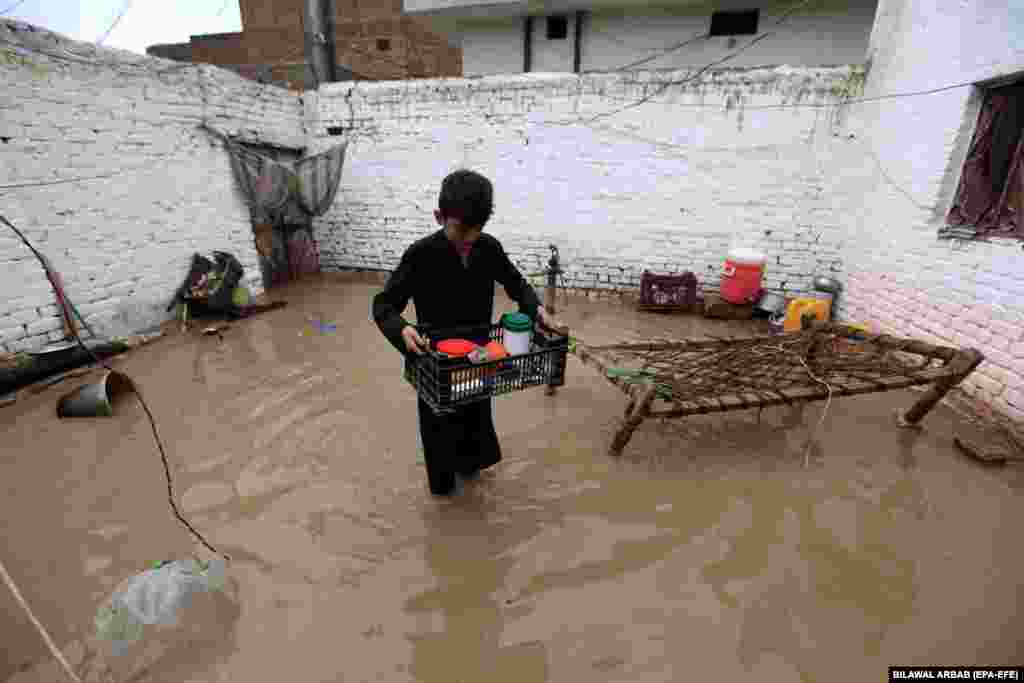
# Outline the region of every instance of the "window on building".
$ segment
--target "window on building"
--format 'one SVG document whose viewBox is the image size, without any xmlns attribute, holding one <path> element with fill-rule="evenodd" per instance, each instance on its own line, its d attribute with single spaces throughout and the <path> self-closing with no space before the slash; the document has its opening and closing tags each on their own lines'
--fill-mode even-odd
<svg viewBox="0 0 1024 683">
<path fill-rule="evenodd" d="M 553 16 L 547 18 L 546 33 L 548 40 L 565 40 L 568 36 L 568 16 Z"/>
<path fill-rule="evenodd" d="M 981 109 L 953 203 L 947 217 L 949 227 L 972 229 L 977 236 L 1003 236 L 1024 238 L 1024 117 L 1024 81 L 1011 85 L 984 90 Z"/>
<path fill-rule="evenodd" d="M 391 48 L 391 44 L 389 39 L 377 39 L 376 43 L 378 51 L 389 51 Z"/>
<path fill-rule="evenodd" d="M 709 36 L 718 36 L 752 35 L 757 33 L 759 18 L 759 9 L 727 11 L 714 12 L 712 15 Z"/>
</svg>

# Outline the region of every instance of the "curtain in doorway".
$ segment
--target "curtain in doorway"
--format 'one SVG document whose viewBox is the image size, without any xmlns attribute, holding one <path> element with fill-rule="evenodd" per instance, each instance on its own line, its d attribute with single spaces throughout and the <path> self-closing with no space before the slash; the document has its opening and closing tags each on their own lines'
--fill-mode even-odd
<svg viewBox="0 0 1024 683">
<path fill-rule="evenodd" d="M 962 171 L 960 183 L 953 205 L 947 217 L 947 224 L 951 226 L 973 228 L 979 236 L 1007 236 L 1024 237 L 1024 117 L 1024 86 L 1016 85 L 991 90 L 986 94 L 969 152 Z"/>
<path fill-rule="evenodd" d="M 235 176 L 243 195 L 249 204 L 253 220 L 258 223 L 272 222 L 287 203 L 290 196 L 291 169 L 287 165 L 246 149 L 242 146 L 229 141 L 228 146 L 230 162 Z"/>
<path fill-rule="evenodd" d="M 313 236 L 311 227 L 307 225 L 301 226 L 288 226 L 288 243 L 287 247 L 291 277 L 296 278 L 320 272 L 319 254 Z"/>
</svg>

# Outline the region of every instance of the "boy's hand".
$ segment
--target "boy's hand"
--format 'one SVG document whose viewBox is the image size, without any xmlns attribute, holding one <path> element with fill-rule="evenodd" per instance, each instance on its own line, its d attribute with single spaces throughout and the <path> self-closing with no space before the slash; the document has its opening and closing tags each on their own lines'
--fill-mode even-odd
<svg viewBox="0 0 1024 683">
<path fill-rule="evenodd" d="M 422 356 L 429 347 L 428 341 L 418 333 L 415 327 L 408 325 L 402 331 L 402 337 L 409 352 Z"/>
<path fill-rule="evenodd" d="M 568 334 L 568 327 L 556 319 L 542 307 L 537 308 L 537 318 L 541 326 L 560 334 Z"/>
</svg>

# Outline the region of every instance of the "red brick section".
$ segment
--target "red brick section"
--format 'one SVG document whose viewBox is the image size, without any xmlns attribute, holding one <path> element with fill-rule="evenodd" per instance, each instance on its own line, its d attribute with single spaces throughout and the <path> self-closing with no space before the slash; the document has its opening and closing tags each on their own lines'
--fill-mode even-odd
<svg viewBox="0 0 1024 683">
<path fill-rule="evenodd" d="M 364 79 L 393 79 L 462 76 L 462 50 L 450 46 L 444 38 L 434 33 L 416 19 L 402 14 L 402 0 L 335 0 L 337 61 Z M 293 87 L 300 88 L 304 71 L 303 28 L 304 0 L 240 0 L 244 32 L 239 34 L 224 34 L 194 37 L 192 41 L 193 60 L 229 67 L 242 64 L 273 64 L 274 80 L 289 81 Z"/>
<path fill-rule="evenodd" d="M 462 50 L 450 46 L 445 38 L 433 32 L 419 19 L 402 14 L 402 0 L 336 0 L 336 39 L 338 63 L 357 74 L 359 78 L 386 80 L 412 78 L 457 77 L 462 75 Z M 300 91 L 305 85 L 304 0 L 240 0 L 244 32 L 192 36 L 190 44 L 155 46 L 150 53 L 183 60 L 191 53 L 191 61 L 216 65 L 231 69 L 250 79 L 258 79 L 269 71 L 259 65 L 269 65 L 271 82 Z"/>
</svg>

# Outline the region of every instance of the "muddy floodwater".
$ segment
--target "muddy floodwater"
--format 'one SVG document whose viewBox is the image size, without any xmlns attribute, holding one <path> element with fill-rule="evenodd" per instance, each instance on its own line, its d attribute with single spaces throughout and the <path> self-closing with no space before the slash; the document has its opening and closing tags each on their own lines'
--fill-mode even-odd
<svg viewBox="0 0 1024 683">
<path fill-rule="evenodd" d="M 212 624 L 197 641 L 167 646 L 124 675 L 137 682 L 276 681 L 569 682 L 742 681 L 805 682 L 881 681 L 890 665 L 1004 665 L 1024 663 L 1024 467 L 988 468 L 962 457 L 951 444 L 954 432 L 967 427 L 941 405 L 925 419 L 923 432 L 899 430 L 892 415 L 919 395 L 900 391 L 834 401 L 805 469 L 804 448 L 823 407 L 814 403 L 799 417 L 782 408 L 642 424 L 620 459 L 606 453 L 626 398 L 592 370 L 570 357 L 566 385 L 550 398 L 540 388 L 495 399 L 495 415 L 505 459 L 450 503 L 430 497 L 417 447 L 414 393 L 401 377 L 400 358 L 370 321 L 370 299 L 379 286 L 344 276 L 324 277 L 275 292 L 289 307 L 230 325 L 222 337 L 175 333 L 115 361 L 142 387 L 166 443 L 181 506 L 197 529 L 232 556 L 230 596 L 214 600 Z M 113 419 L 57 420 L 55 403 L 79 378 L 0 409 L 0 517 L 4 562 L 38 616 L 87 680 L 101 680 L 89 637 L 96 608 L 117 583 L 157 561 L 202 551 L 169 511 L 163 471 L 145 415 L 133 398 L 117 406 Z M 751 329 L 692 317 L 635 313 L 617 304 L 580 301 L 558 313 L 589 343 L 667 334 L 680 337 Z M 0 585 L 0 681 L 63 681 L 31 625 Z M 498 312 L 513 309 L 499 288 Z M 337 325 L 312 327 L 309 318 Z"/>
</svg>

